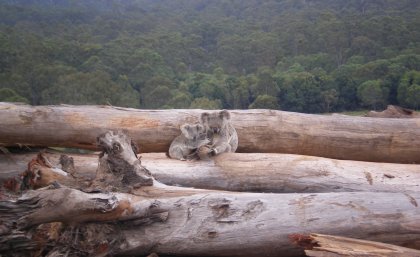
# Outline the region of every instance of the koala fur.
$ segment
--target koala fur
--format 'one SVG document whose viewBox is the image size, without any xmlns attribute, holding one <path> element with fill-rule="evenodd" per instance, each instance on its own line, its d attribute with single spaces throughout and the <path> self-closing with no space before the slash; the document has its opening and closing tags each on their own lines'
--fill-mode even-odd
<svg viewBox="0 0 420 257">
<path fill-rule="evenodd" d="M 202 114 L 200 118 L 203 125 L 206 131 L 207 137 L 211 140 L 210 145 L 206 146 L 211 151 L 199 149 L 199 155 L 202 160 L 206 158 L 200 153 L 205 153 L 205 155 L 216 155 L 225 152 L 235 152 L 238 146 L 238 137 L 237 133 L 230 120 L 230 113 L 226 110 L 224 110 L 219 112 L 209 113 L 206 112 Z"/>
<path fill-rule="evenodd" d="M 206 132 L 204 126 L 200 124 L 183 124 L 180 128 L 182 133 L 177 137 L 173 140 L 170 146 L 168 154 L 170 158 L 182 160 L 193 159 L 197 158 L 196 154 L 196 150 L 200 147 L 205 145 L 210 142 L 206 137 Z"/>
</svg>

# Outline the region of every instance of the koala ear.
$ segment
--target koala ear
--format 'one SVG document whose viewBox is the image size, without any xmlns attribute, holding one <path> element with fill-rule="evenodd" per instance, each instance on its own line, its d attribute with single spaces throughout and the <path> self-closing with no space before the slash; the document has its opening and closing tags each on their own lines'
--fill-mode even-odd
<svg viewBox="0 0 420 257">
<path fill-rule="evenodd" d="M 190 128 L 189 124 L 185 124 L 181 125 L 180 129 L 182 133 L 186 136 L 190 135 L 189 134 L 188 129 Z"/>
<path fill-rule="evenodd" d="M 200 119 L 202 124 L 204 124 L 208 122 L 208 117 L 209 119 L 210 114 L 206 112 L 204 112 L 203 114 L 202 112 Z"/>
<path fill-rule="evenodd" d="M 204 131 L 204 126 L 200 124 L 196 124 L 196 127 L 197 131 L 201 132 Z"/>
<path fill-rule="evenodd" d="M 219 117 L 223 119 L 223 118 L 229 120 L 230 118 L 230 114 L 227 110 L 223 110 L 219 113 Z"/>
</svg>

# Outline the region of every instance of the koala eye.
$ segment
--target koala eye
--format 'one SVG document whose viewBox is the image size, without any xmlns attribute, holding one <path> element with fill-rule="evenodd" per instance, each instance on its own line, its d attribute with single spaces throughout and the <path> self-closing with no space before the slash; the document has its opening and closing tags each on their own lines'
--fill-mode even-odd
<svg viewBox="0 0 420 257">
<path fill-rule="evenodd" d="M 121 149 L 121 145 L 117 142 L 113 143 L 112 149 L 115 151 L 119 151 Z"/>
</svg>

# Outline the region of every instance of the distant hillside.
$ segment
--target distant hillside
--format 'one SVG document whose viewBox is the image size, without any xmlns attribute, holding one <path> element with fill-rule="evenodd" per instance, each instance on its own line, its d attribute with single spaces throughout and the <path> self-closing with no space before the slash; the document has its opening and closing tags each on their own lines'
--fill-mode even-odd
<svg viewBox="0 0 420 257">
<path fill-rule="evenodd" d="M 239 108 L 268 108 L 304 112 L 352 111 L 362 108 L 380 109 L 391 103 L 416 109 L 420 106 L 420 2 L 416 0 L 246 0 L 222 0 L 218 1 L 198 0 L 27 0 L 5 0 L 0 2 L 0 101 L 26 101 L 34 105 L 63 103 L 80 104 L 107 104 L 145 108 Z"/>
</svg>

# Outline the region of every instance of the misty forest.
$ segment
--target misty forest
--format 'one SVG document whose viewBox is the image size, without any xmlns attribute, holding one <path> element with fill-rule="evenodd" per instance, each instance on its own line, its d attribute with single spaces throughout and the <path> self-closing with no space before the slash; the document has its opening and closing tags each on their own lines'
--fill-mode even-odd
<svg viewBox="0 0 420 257">
<path fill-rule="evenodd" d="M 83 0 L 3 0 L 0 4 L 0 101 L 19 101 L 34 105 L 65 104 L 98 104 L 148 109 L 191 108 L 214 109 L 237 109 L 262 108 L 311 113 L 321 113 L 383 108 L 390 103 L 417 110 L 420 106 L 420 2 L 416 0 L 246 0 L 222 0 L 218 1 L 198 0 L 109 0 L 105 1 Z"/>
</svg>

